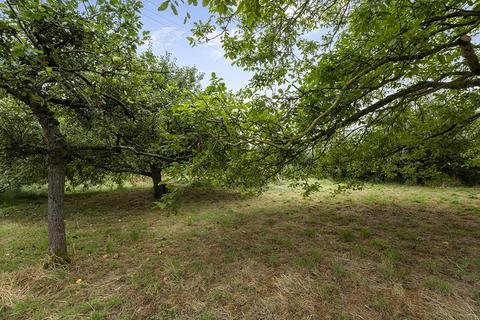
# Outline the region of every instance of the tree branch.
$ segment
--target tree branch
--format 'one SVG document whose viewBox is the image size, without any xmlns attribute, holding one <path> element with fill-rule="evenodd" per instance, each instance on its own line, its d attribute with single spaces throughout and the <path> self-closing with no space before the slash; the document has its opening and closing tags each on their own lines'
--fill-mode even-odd
<svg viewBox="0 0 480 320">
<path fill-rule="evenodd" d="M 462 35 L 459 40 L 459 44 L 463 58 L 464 58 L 472 73 L 476 74 L 480 74 L 480 64 L 478 58 L 476 54 L 473 46 L 471 43 L 471 37 L 467 35 Z"/>
</svg>

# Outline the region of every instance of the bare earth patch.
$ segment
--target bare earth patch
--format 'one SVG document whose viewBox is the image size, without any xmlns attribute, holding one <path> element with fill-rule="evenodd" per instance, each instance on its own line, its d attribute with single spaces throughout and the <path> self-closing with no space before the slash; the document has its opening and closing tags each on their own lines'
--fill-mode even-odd
<svg viewBox="0 0 480 320">
<path fill-rule="evenodd" d="M 42 268 L 46 246 L 45 201 L 38 199 L 34 201 L 23 200 L 0 211 L 0 318 L 9 319 L 335 319 L 480 319 L 480 190 L 476 188 L 429 188 L 398 186 L 371 186 L 363 190 L 331 197 L 332 186 L 327 183 L 324 190 L 308 199 L 302 197 L 301 191 L 289 189 L 286 184 L 275 185 L 259 198 L 233 192 L 199 187 L 186 189 L 176 215 L 154 207 L 149 190 L 141 188 L 99 193 L 69 195 L 66 204 L 69 247 L 74 262 L 66 269 L 46 270 Z"/>
</svg>

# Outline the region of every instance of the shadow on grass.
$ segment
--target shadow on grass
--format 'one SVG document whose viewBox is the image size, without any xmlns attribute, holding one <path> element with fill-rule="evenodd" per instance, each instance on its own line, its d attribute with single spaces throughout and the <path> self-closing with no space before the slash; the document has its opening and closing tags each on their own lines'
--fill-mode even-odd
<svg viewBox="0 0 480 320">
<path fill-rule="evenodd" d="M 151 189 L 143 187 L 135 188 L 122 188 L 111 190 L 104 190 L 67 193 L 65 199 L 65 211 L 67 219 L 75 216 L 92 217 L 101 216 L 115 218 L 130 216 L 134 217 L 154 211 L 161 211 L 156 204 L 159 200 L 153 198 Z M 35 222 L 45 219 L 47 214 L 47 194 L 44 189 L 37 192 L 11 192 L 0 194 L 0 219 L 7 219 L 22 222 Z M 200 209 L 204 206 L 216 203 L 227 203 L 233 201 L 243 201 L 251 196 L 231 190 L 211 188 L 204 186 L 180 186 L 181 192 L 178 201 L 178 206 L 188 208 L 193 206 Z"/>
<path fill-rule="evenodd" d="M 29 204 L 36 203 L 40 203 L 47 199 L 47 194 L 45 190 L 32 191 L 14 190 L 9 190 L 4 192 L 0 193 L 0 209 L 6 208 L 19 205 Z"/>
<path fill-rule="evenodd" d="M 179 198 L 179 205 L 187 207 L 192 205 L 201 207 L 207 204 L 209 205 L 211 204 L 226 203 L 236 201 L 241 201 L 251 199 L 257 197 L 254 195 L 250 194 L 231 189 L 222 189 L 213 187 L 205 186 L 189 186 L 181 188 L 181 192 L 182 192 Z"/>
</svg>

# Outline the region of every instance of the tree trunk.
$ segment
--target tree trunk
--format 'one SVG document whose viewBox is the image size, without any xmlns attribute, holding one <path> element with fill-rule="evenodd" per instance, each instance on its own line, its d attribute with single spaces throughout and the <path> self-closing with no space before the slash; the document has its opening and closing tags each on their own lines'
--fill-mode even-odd
<svg viewBox="0 0 480 320">
<path fill-rule="evenodd" d="M 64 215 L 64 193 L 67 159 L 67 148 L 65 140 L 60 130 L 60 125 L 54 114 L 48 107 L 45 102 L 37 96 L 30 95 L 24 98 L 41 125 L 48 147 L 48 250 L 53 263 L 60 263 L 69 262 L 67 251 Z"/>
<path fill-rule="evenodd" d="M 157 166 L 152 165 L 151 168 L 151 175 L 153 183 L 153 188 L 154 198 L 157 199 L 161 198 L 163 195 L 167 193 L 166 185 L 161 183 L 162 181 L 161 170 L 162 169 Z"/>
<path fill-rule="evenodd" d="M 52 151 L 48 156 L 48 250 L 53 260 L 60 262 L 68 262 L 68 258 L 66 241 L 64 205 L 64 193 L 66 170 L 66 161 L 62 155 Z"/>
</svg>

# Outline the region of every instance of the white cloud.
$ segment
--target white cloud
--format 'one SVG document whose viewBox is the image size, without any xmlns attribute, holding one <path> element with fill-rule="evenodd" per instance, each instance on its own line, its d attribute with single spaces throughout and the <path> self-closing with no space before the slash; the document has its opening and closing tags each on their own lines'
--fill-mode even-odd
<svg viewBox="0 0 480 320">
<path fill-rule="evenodd" d="M 186 36 L 189 34 L 186 31 L 174 26 L 167 26 L 165 27 L 161 27 L 155 30 L 150 32 L 150 39 L 143 45 L 138 49 L 141 51 L 145 51 L 151 46 L 154 51 L 167 51 L 171 52 L 174 48 L 174 47 L 182 44 L 186 42 Z"/>
<path fill-rule="evenodd" d="M 166 26 L 152 23 L 145 25 L 145 29 L 151 31 L 149 42 L 141 46 L 138 50 L 142 52 L 146 51 L 150 46 L 155 54 L 162 55 L 166 51 L 173 54 L 179 65 L 196 66 L 200 72 L 206 74 L 202 82 L 203 86 L 207 85 L 209 81 L 211 72 L 215 72 L 219 76 L 224 78 L 229 87 L 235 90 L 243 88 L 250 78 L 250 74 L 236 67 L 232 66 L 229 59 L 224 58 L 224 51 L 221 44 L 221 37 L 216 37 L 207 43 L 202 43 L 195 47 L 191 47 L 186 37 L 191 34 L 189 30 L 176 26 Z"/>
<path fill-rule="evenodd" d="M 166 51 L 171 52 L 188 49 L 190 46 L 186 38 L 190 35 L 190 32 L 175 26 L 164 26 L 150 32 L 150 38 L 146 43 L 139 47 L 139 52 L 146 51 L 150 46 L 155 53 L 162 53 Z M 215 37 L 215 34 L 209 34 L 209 41 L 198 45 L 198 47 L 204 50 L 204 52 L 208 54 L 210 58 L 216 62 L 220 60 L 225 64 L 230 65 L 230 61 L 224 58 L 225 51 L 223 50 L 221 42 L 221 37 Z"/>
<path fill-rule="evenodd" d="M 210 56 L 216 61 L 222 59 L 223 63 L 230 64 L 229 60 L 228 60 L 224 58 L 225 52 L 222 47 L 221 40 L 221 36 L 217 33 L 212 32 L 212 33 L 207 34 L 207 39 L 210 39 L 209 40 L 199 45 L 201 46 L 207 50 L 208 50 Z"/>
</svg>

